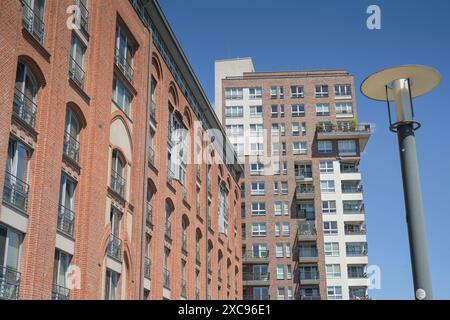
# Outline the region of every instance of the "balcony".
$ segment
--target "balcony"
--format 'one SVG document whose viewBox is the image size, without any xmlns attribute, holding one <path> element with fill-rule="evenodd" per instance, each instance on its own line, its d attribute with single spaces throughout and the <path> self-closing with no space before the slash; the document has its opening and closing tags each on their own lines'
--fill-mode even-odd
<svg viewBox="0 0 450 320">
<path fill-rule="evenodd" d="M 69 74 L 70 78 L 82 89 L 84 90 L 85 77 L 85 73 L 82 67 L 73 57 L 70 57 Z"/>
<path fill-rule="evenodd" d="M 318 253 L 317 248 L 313 247 L 303 247 L 301 245 L 298 251 L 298 260 L 300 263 L 317 262 L 318 258 Z"/>
<path fill-rule="evenodd" d="M 6 171 L 4 183 L 3 198 L 3 202 L 8 204 L 21 211 L 25 213 L 27 212 L 28 204 L 28 199 L 29 185 L 10 173 Z"/>
<path fill-rule="evenodd" d="M 314 208 L 310 208 L 308 209 L 301 209 L 297 211 L 297 215 L 295 216 L 299 219 L 314 220 L 315 220 L 315 212 Z"/>
<path fill-rule="evenodd" d="M 363 203 L 359 202 L 354 202 L 344 201 L 343 204 L 343 213 L 346 214 L 365 214 L 365 207 Z"/>
<path fill-rule="evenodd" d="M 122 261 L 122 240 L 117 236 L 113 234 L 110 234 L 109 245 L 108 243 L 107 251 L 107 255 L 111 258 L 116 260 L 120 262 Z"/>
<path fill-rule="evenodd" d="M 33 37 L 37 42 L 43 45 L 44 39 L 44 34 L 45 26 L 43 21 L 40 15 L 32 8 L 28 5 L 26 1 L 22 0 L 23 13 L 22 14 L 22 22 L 23 26 Z"/>
<path fill-rule="evenodd" d="M 74 138 L 70 133 L 66 132 L 65 131 L 65 135 L 63 147 L 63 155 L 74 162 L 78 164 L 79 163 L 80 145 L 77 139 Z"/>
<path fill-rule="evenodd" d="M 151 262 L 149 258 L 147 257 L 145 257 L 144 266 L 144 277 L 147 279 L 151 279 Z"/>
<path fill-rule="evenodd" d="M 170 220 L 166 220 L 165 225 L 165 237 L 171 239 L 171 224 Z"/>
<path fill-rule="evenodd" d="M 133 82 L 134 75 L 134 71 L 132 67 L 122 53 L 116 47 L 115 52 L 115 58 L 114 60 L 117 67 L 123 74 L 128 81 L 132 84 Z"/>
<path fill-rule="evenodd" d="M 19 119 L 30 127 L 34 129 L 36 128 L 36 118 L 37 108 L 36 104 L 23 93 L 16 88 L 15 90 L 13 102 L 13 116 Z"/>
<path fill-rule="evenodd" d="M 261 251 L 256 251 L 244 252 L 243 255 L 243 262 L 246 263 L 269 263 L 269 250 L 259 250 Z"/>
<path fill-rule="evenodd" d="M 74 234 L 75 217 L 75 213 L 71 210 L 67 208 L 60 204 L 59 209 L 57 223 L 57 230 L 65 235 L 69 236 L 69 237 L 73 238 Z"/>
<path fill-rule="evenodd" d="M 114 192 L 122 198 L 126 197 L 125 196 L 125 181 L 122 176 L 118 173 L 116 171 L 112 170 L 111 177 L 111 190 Z"/>
<path fill-rule="evenodd" d="M 310 170 L 296 169 L 295 172 L 296 180 L 301 181 L 307 180 L 311 180 L 313 177 L 312 171 Z"/>
<path fill-rule="evenodd" d="M 356 269 L 348 270 L 348 278 L 351 279 L 366 279 L 368 276 L 366 272 L 365 273 L 364 268 L 360 268 L 362 269 Z"/>
<path fill-rule="evenodd" d="M 304 285 L 317 284 L 319 283 L 319 273 L 318 271 L 314 271 L 300 270 L 299 273 L 299 277 L 300 283 Z"/>
<path fill-rule="evenodd" d="M 342 193 L 345 194 L 361 194 L 363 191 L 363 187 L 364 186 L 360 185 L 342 184 Z"/>
<path fill-rule="evenodd" d="M 154 166 L 155 166 L 155 153 L 152 147 L 149 147 L 148 161 L 149 165 Z"/>
<path fill-rule="evenodd" d="M 170 289 L 170 271 L 166 268 L 164 268 L 163 273 L 163 284 L 164 288 L 168 289 L 169 291 Z"/>
<path fill-rule="evenodd" d="M 302 223 L 298 223 L 297 232 L 297 241 L 315 241 L 317 236 L 317 232 L 316 230 L 315 223 L 313 222 L 300 222 Z"/>
<path fill-rule="evenodd" d="M 81 31 L 83 31 L 87 36 L 88 32 L 88 30 L 89 24 L 88 26 L 89 12 L 88 10 L 82 1 L 78 0 L 76 2 L 76 4 L 80 11 L 80 25 Z"/>
<path fill-rule="evenodd" d="M 363 242 L 365 243 L 347 243 L 346 248 L 346 253 L 347 257 L 366 257 L 368 254 L 368 250 L 367 243 Z"/>
<path fill-rule="evenodd" d="M 299 199 L 313 199 L 315 196 L 315 189 L 313 185 L 303 184 L 299 184 L 301 185 L 297 185 L 296 194 L 296 198 Z"/>
<path fill-rule="evenodd" d="M 181 293 L 180 295 L 181 297 L 186 299 L 187 297 L 187 291 L 186 280 L 182 279 L 181 282 Z"/>
<path fill-rule="evenodd" d="M 149 202 L 147 202 L 147 206 L 146 221 L 147 226 L 152 227 L 153 227 L 153 219 L 152 204 Z"/>
<path fill-rule="evenodd" d="M 365 224 L 363 223 L 345 223 L 344 227 L 345 233 L 345 235 L 366 235 L 366 231 Z"/>
<path fill-rule="evenodd" d="M 18 271 L 12 268 L 3 266 L 0 265 L 0 300 L 18 300 L 20 287 L 21 275 Z"/>
<path fill-rule="evenodd" d="M 70 289 L 54 284 L 52 286 L 52 300 L 70 300 Z"/>
<path fill-rule="evenodd" d="M 370 137 L 371 133 L 371 124 L 352 124 L 348 127 L 344 126 L 338 126 L 330 123 L 324 124 L 318 123 L 316 127 L 317 139 L 320 140 L 336 140 L 355 139 L 359 139 L 360 152 L 363 151 Z"/>
<path fill-rule="evenodd" d="M 264 272 L 244 272 L 243 277 L 243 285 L 246 286 L 265 286 L 269 285 L 270 275 L 268 272 L 262 273 Z"/>
</svg>

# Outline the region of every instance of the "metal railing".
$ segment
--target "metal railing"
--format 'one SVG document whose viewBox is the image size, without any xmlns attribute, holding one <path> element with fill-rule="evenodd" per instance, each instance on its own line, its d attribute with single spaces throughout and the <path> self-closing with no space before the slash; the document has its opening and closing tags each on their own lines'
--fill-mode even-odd
<svg viewBox="0 0 450 320">
<path fill-rule="evenodd" d="M 20 287 L 21 273 L 13 268 L 2 266 L 0 264 L 0 300 L 18 300 Z"/>
<path fill-rule="evenodd" d="M 344 203 L 343 206 L 344 215 L 345 214 L 363 214 L 365 213 L 365 209 L 364 204 L 348 204 Z"/>
<path fill-rule="evenodd" d="M 82 1 L 78 0 L 76 0 L 76 5 L 78 6 L 80 15 L 80 26 L 81 30 L 87 34 L 88 32 L 88 24 L 89 12 L 85 5 Z"/>
<path fill-rule="evenodd" d="M 355 165 L 349 165 L 341 164 L 341 173 L 358 173 L 359 171 L 358 167 Z"/>
<path fill-rule="evenodd" d="M 28 201 L 29 185 L 12 174 L 6 171 L 4 183 L 3 198 L 3 202 L 7 203 L 20 210 L 24 212 L 27 212 L 28 205 Z"/>
<path fill-rule="evenodd" d="M 75 217 L 75 213 L 71 210 L 60 204 L 59 209 L 57 223 L 57 227 L 58 231 L 71 237 L 73 237 L 74 233 Z"/>
<path fill-rule="evenodd" d="M 186 298 L 187 296 L 187 290 L 186 281 L 187 280 L 183 279 L 181 281 L 181 297 Z"/>
<path fill-rule="evenodd" d="M 23 121 L 27 124 L 34 129 L 36 126 L 36 122 L 37 106 L 32 100 L 25 96 L 25 94 L 16 88 L 14 93 L 13 106 L 13 114 Z"/>
<path fill-rule="evenodd" d="M 167 170 L 167 183 L 172 184 L 172 183 L 174 179 L 174 175 L 173 171 L 169 168 Z"/>
<path fill-rule="evenodd" d="M 153 165 L 154 167 L 155 163 L 155 153 L 152 147 L 149 147 L 149 155 L 148 160 L 149 164 Z"/>
<path fill-rule="evenodd" d="M 317 271 L 311 271 L 299 270 L 300 280 L 318 280 L 319 278 L 319 272 Z"/>
<path fill-rule="evenodd" d="M 166 289 L 170 289 L 170 271 L 166 268 L 164 268 L 163 273 L 163 285 Z"/>
<path fill-rule="evenodd" d="M 72 136 L 69 132 L 65 132 L 65 135 L 63 147 L 63 154 L 70 159 L 79 164 L 80 145 L 77 139 Z"/>
<path fill-rule="evenodd" d="M 85 76 L 85 72 L 84 70 L 72 56 L 70 57 L 69 74 L 70 78 L 82 89 L 84 89 Z"/>
<path fill-rule="evenodd" d="M 315 190 L 314 186 L 312 185 L 297 185 L 297 193 L 300 194 L 314 194 Z"/>
<path fill-rule="evenodd" d="M 367 278 L 368 276 L 366 272 L 364 272 L 364 269 L 360 269 L 362 270 L 348 270 L 348 278 L 354 279 L 359 278 Z"/>
<path fill-rule="evenodd" d="M 28 5 L 26 1 L 22 0 L 23 13 L 22 14 L 22 20 L 23 26 L 33 37 L 37 41 L 42 45 L 44 41 L 44 35 L 45 25 L 43 21 L 41 16 L 32 8 Z"/>
<path fill-rule="evenodd" d="M 266 272 L 244 272 L 243 275 L 243 280 L 246 281 L 269 281 L 270 279 L 270 273 Z"/>
<path fill-rule="evenodd" d="M 56 284 L 53 284 L 52 287 L 52 300 L 70 300 L 70 289 L 67 288 Z"/>
<path fill-rule="evenodd" d="M 317 132 L 322 133 L 344 133 L 348 132 L 353 133 L 370 133 L 371 131 L 371 125 L 369 124 L 355 124 L 357 125 L 352 124 L 348 126 L 340 126 L 329 123 L 325 124 L 319 124 L 316 126 Z"/>
<path fill-rule="evenodd" d="M 153 219 L 152 204 L 149 202 L 147 202 L 147 207 L 146 220 L 146 224 L 149 226 L 153 226 Z"/>
<path fill-rule="evenodd" d="M 261 250 L 257 251 L 253 251 L 243 252 L 243 258 L 252 259 L 268 259 L 269 257 L 269 250 Z"/>
<path fill-rule="evenodd" d="M 121 261 L 122 259 L 122 240 L 117 236 L 113 234 L 110 234 L 109 245 L 108 243 L 107 252 L 108 256 L 116 260 Z"/>
<path fill-rule="evenodd" d="M 125 195 L 125 181 L 123 177 L 117 172 L 113 170 L 112 169 L 111 178 L 111 189 L 116 193 L 123 198 Z"/>
<path fill-rule="evenodd" d="M 312 223 L 300 223 L 298 224 L 297 233 L 297 237 L 306 236 L 313 236 L 317 234 L 315 223 L 310 222 Z"/>
<path fill-rule="evenodd" d="M 115 50 L 115 63 L 116 65 L 121 71 L 130 83 L 133 83 L 134 73 L 134 71 L 132 67 L 128 62 L 126 58 L 120 51 L 117 47 Z"/>
<path fill-rule="evenodd" d="M 363 186 L 361 185 L 354 185 L 342 184 L 342 193 L 362 193 L 363 191 Z"/>
<path fill-rule="evenodd" d="M 311 178 L 313 177 L 312 171 L 310 170 L 299 169 L 295 170 L 296 179 L 300 179 Z"/>
<path fill-rule="evenodd" d="M 165 236 L 169 238 L 171 238 L 171 224 L 170 220 L 166 220 L 165 225 Z"/>
<path fill-rule="evenodd" d="M 147 257 L 145 257 L 144 268 L 144 277 L 148 279 L 151 279 L 151 262 L 149 258 Z"/>
<path fill-rule="evenodd" d="M 348 246 L 347 244 L 346 251 L 346 255 L 349 257 L 368 256 L 368 251 L 367 244 L 363 244 L 365 245 L 355 246 Z"/>
<path fill-rule="evenodd" d="M 364 226 L 362 226 L 358 225 L 355 229 L 353 224 L 352 227 L 349 227 L 347 224 L 344 229 L 345 229 L 345 235 L 366 235 L 366 231 Z"/>
</svg>

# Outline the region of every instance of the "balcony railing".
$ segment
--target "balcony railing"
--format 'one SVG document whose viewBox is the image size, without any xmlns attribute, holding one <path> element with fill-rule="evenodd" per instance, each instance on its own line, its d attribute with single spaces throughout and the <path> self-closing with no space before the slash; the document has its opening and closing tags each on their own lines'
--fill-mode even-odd
<svg viewBox="0 0 450 320">
<path fill-rule="evenodd" d="M 89 12 L 85 5 L 82 1 L 78 0 L 76 2 L 76 4 L 78 7 L 80 15 L 80 27 L 82 31 L 86 34 L 88 33 L 88 24 Z"/>
<path fill-rule="evenodd" d="M 361 279 L 367 278 L 367 273 L 362 269 L 360 270 L 348 270 L 348 278 L 353 279 L 354 279 L 363 278 Z"/>
<path fill-rule="evenodd" d="M 252 251 L 244 252 L 243 254 L 243 258 L 246 259 L 259 259 L 264 260 L 269 258 L 269 250 L 261 250 L 257 251 Z"/>
<path fill-rule="evenodd" d="M 361 185 L 347 185 L 343 184 L 342 187 L 342 193 L 347 193 L 345 194 L 352 193 L 362 193 L 363 191 L 363 186 Z"/>
<path fill-rule="evenodd" d="M 134 71 L 132 67 L 128 62 L 126 58 L 120 51 L 117 47 L 115 50 L 115 63 L 116 65 L 121 71 L 130 83 L 133 83 L 134 73 Z"/>
<path fill-rule="evenodd" d="M 146 220 L 146 224 L 149 226 L 153 226 L 153 219 L 152 204 L 149 202 L 147 202 L 147 207 Z"/>
<path fill-rule="evenodd" d="M 169 168 L 167 170 L 167 183 L 172 184 L 172 183 L 174 179 L 174 175 L 173 171 Z"/>
<path fill-rule="evenodd" d="M 344 214 L 363 214 L 365 213 L 365 209 L 364 204 L 345 204 L 344 202 L 343 208 Z"/>
<path fill-rule="evenodd" d="M 294 171 L 297 179 L 299 180 L 308 179 L 306 178 L 310 179 L 313 178 L 312 171 L 308 170 L 304 170 L 302 169 L 298 170 L 298 169 Z"/>
<path fill-rule="evenodd" d="M 20 285 L 21 275 L 18 271 L 12 268 L 3 266 L 0 265 L 0 300 L 18 300 L 19 296 Z"/>
<path fill-rule="evenodd" d="M 318 133 L 370 133 L 371 131 L 371 125 L 369 124 L 361 124 L 346 126 L 339 126 L 329 123 L 331 124 L 318 124 L 316 128 Z"/>
<path fill-rule="evenodd" d="M 148 159 L 149 165 L 150 163 L 153 167 L 155 164 L 155 153 L 152 147 L 149 147 L 149 155 Z"/>
<path fill-rule="evenodd" d="M 65 135 L 63 149 L 63 154 L 74 162 L 79 163 L 80 144 L 79 143 L 77 139 L 73 137 L 70 133 L 66 132 L 65 131 Z"/>
<path fill-rule="evenodd" d="M 347 257 L 361 257 L 366 256 L 368 255 L 368 251 L 367 244 L 363 244 L 365 245 L 355 246 L 347 246 L 346 249 L 346 253 Z"/>
<path fill-rule="evenodd" d="M 121 175 L 117 172 L 113 170 L 112 169 L 111 178 L 111 189 L 116 193 L 123 198 L 124 198 L 125 194 L 125 181 Z"/>
<path fill-rule="evenodd" d="M 69 74 L 70 78 L 82 89 L 84 89 L 85 77 L 85 72 L 84 70 L 73 57 L 70 57 Z"/>
<path fill-rule="evenodd" d="M 13 114 L 24 122 L 28 125 L 34 129 L 36 126 L 36 118 L 37 108 L 36 104 L 23 93 L 16 88 L 15 90 L 13 102 Z"/>
<path fill-rule="evenodd" d="M 60 205 L 58 215 L 57 223 L 57 227 L 58 231 L 70 237 L 73 237 L 74 233 L 75 218 L 75 214 L 71 209 L 67 208 L 62 205 Z"/>
<path fill-rule="evenodd" d="M 341 164 L 341 173 L 358 173 L 359 171 L 358 167 L 356 165 L 352 165 L 348 164 L 349 165 Z"/>
<path fill-rule="evenodd" d="M 165 235 L 167 238 L 171 238 L 171 222 L 168 220 L 166 220 L 165 225 Z"/>
<path fill-rule="evenodd" d="M 244 272 L 243 276 L 243 280 L 246 281 L 269 281 L 270 279 L 270 274 L 267 272 Z"/>
<path fill-rule="evenodd" d="M 28 199 L 29 185 L 10 173 L 6 171 L 5 178 L 3 194 L 3 201 L 8 204 L 24 212 L 27 212 L 28 204 Z"/>
<path fill-rule="evenodd" d="M 317 233 L 316 228 L 314 223 L 299 223 L 298 226 L 297 233 L 297 237 L 308 236 L 315 236 Z"/>
<path fill-rule="evenodd" d="M 26 1 L 22 0 L 22 5 L 23 9 L 22 18 L 23 27 L 31 34 L 36 41 L 43 45 L 44 39 L 44 32 L 45 26 L 39 13 L 29 6 Z"/>
<path fill-rule="evenodd" d="M 69 289 L 65 287 L 54 284 L 52 286 L 52 300 L 70 300 L 70 289 Z"/>
<path fill-rule="evenodd" d="M 166 268 L 164 268 L 163 273 L 163 285 L 166 289 L 170 289 L 170 271 Z"/>
<path fill-rule="evenodd" d="M 144 277 L 148 279 L 151 279 L 151 262 L 149 258 L 147 257 L 145 257 L 144 273 Z"/>
<path fill-rule="evenodd" d="M 366 235 L 366 231 L 364 226 L 359 226 L 358 224 L 355 228 L 353 225 L 351 227 L 347 225 L 345 227 L 345 235 Z"/>
<path fill-rule="evenodd" d="M 111 233 L 108 246 L 107 251 L 108 256 L 116 260 L 121 261 L 122 259 L 122 240 L 117 236 Z"/>
<path fill-rule="evenodd" d="M 181 297 L 186 298 L 187 296 L 187 291 L 186 280 L 182 279 L 181 282 Z"/>
<path fill-rule="evenodd" d="M 300 280 L 318 280 L 319 278 L 319 272 L 317 271 L 310 271 L 300 270 Z"/>
</svg>

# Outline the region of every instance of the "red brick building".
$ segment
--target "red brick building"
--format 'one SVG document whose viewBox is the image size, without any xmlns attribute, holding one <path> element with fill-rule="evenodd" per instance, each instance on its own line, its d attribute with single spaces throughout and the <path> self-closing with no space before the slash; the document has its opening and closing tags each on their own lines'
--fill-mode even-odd
<svg viewBox="0 0 450 320">
<path fill-rule="evenodd" d="M 3 27 L 0 32 L 0 72 L 2 80 L 0 87 L 0 202 L 0 299 L 242 299 L 241 232 L 239 178 L 242 170 L 218 120 L 156 1 L 118 0 L 1 0 L 0 8 Z M 208 165 L 204 158 L 213 159 Z"/>
</svg>

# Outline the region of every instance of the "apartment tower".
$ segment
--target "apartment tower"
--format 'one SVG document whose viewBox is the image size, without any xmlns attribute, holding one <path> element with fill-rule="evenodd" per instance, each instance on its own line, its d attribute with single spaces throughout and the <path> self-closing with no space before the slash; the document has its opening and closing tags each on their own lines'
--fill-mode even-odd
<svg viewBox="0 0 450 320">
<path fill-rule="evenodd" d="M 343 70 L 276 72 L 256 72 L 250 58 L 217 61 L 215 65 L 215 109 L 227 131 L 232 144 L 245 166 L 245 171 L 241 186 L 242 196 L 243 272 L 243 299 L 298 299 L 302 300 L 323 299 L 367 299 L 368 281 L 366 273 L 368 257 L 362 188 L 359 167 L 360 157 L 370 136 L 370 125 L 358 124 L 353 75 Z"/>
<path fill-rule="evenodd" d="M 2 27 L 0 33 L 0 200 L 0 299 L 242 299 L 241 224 L 239 178 L 242 170 L 218 120 L 157 2 L 134 0 L 0 0 Z M 212 159 L 208 163 L 200 157 Z"/>
</svg>

